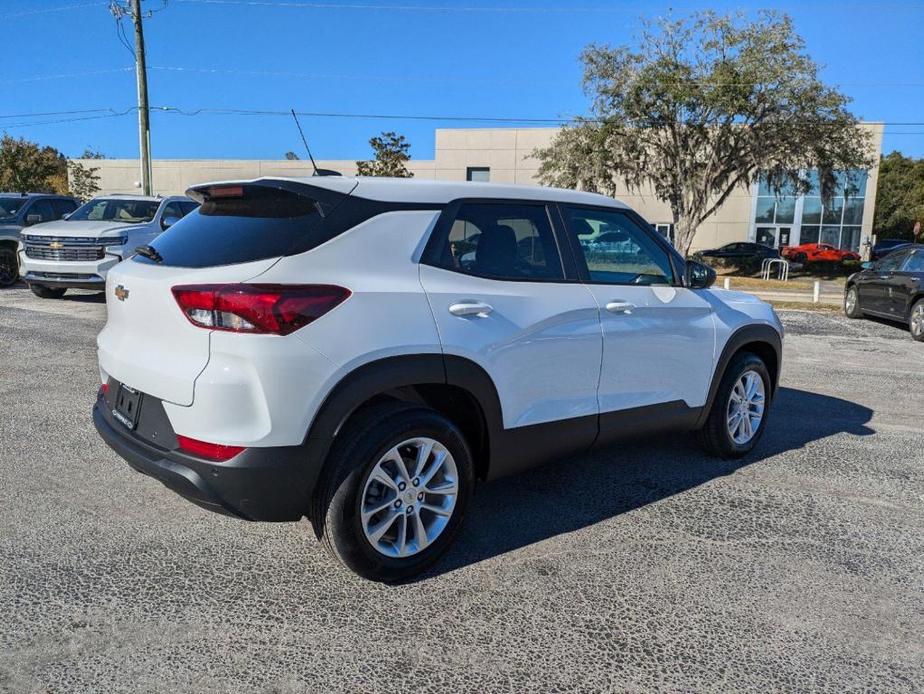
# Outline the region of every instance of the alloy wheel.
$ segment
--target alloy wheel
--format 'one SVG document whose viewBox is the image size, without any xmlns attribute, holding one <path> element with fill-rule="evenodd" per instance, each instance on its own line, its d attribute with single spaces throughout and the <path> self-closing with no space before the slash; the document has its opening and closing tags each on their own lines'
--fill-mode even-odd
<svg viewBox="0 0 924 694">
<path fill-rule="evenodd" d="M 727 429 L 730 436 L 737 445 L 747 444 L 757 434 L 763 418 L 765 403 L 765 388 L 763 380 L 755 370 L 749 370 L 741 375 L 733 388 L 729 398 L 727 409 Z"/>
<path fill-rule="evenodd" d="M 447 448 L 433 438 L 419 437 L 404 441 L 390 449 L 376 464 L 369 475 L 361 496 L 361 522 L 365 538 L 375 550 L 388 557 L 404 558 L 416 555 L 437 540 L 449 523 L 459 494 L 459 481 L 456 463 Z"/>
<path fill-rule="evenodd" d="M 914 308 L 910 320 L 910 329 L 913 336 L 918 337 L 924 333 L 924 303 L 919 302 Z"/>
<path fill-rule="evenodd" d="M 847 293 L 845 300 L 845 308 L 848 315 L 853 313 L 856 307 L 857 303 L 857 293 L 855 289 L 851 288 Z"/>
</svg>

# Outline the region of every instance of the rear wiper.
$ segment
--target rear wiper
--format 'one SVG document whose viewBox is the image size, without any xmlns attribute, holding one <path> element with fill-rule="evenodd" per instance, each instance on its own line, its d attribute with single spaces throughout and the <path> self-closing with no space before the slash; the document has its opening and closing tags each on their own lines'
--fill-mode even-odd
<svg viewBox="0 0 924 694">
<path fill-rule="evenodd" d="M 163 256 L 153 247 L 149 245 L 143 245 L 135 248 L 135 253 L 151 260 L 158 264 L 164 261 Z"/>
</svg>

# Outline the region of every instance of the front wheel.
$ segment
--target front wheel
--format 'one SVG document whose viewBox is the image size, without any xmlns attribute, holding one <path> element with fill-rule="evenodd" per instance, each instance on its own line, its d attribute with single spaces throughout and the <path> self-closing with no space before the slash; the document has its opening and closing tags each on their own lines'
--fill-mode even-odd
<svg viewBox="0 0 924 694">
<path fill-rule="evenodd" d="M 11 286 L 17 282 L 19 278 L 19 267 L 16 252 L 14 249 L 7 247 L 0 247 L 0 287 L 4 287 Z"/>
<path fill-rule="evenodd" d="M 332 450 L 325 477 L 320 483 L 312 514 L 314 527 L 329 552 L 349 569 L 368 579 L 386 582 L 403 580 L 423 571 L 437 560 L 450 545 L 462 521 L 473 488 L 474 468 L 467 441 L 454 423 L 434 410 L 400 403 L 388 403 L 362 412 L 345 426 Z"/>
<path fill-rule="evenodd" d="M 736 458 L 744 456 L 754 448 L 762 435 L 765 427 L 771 395 L 772 384 L 766 365 L 760 357 L 747 351 L 736 354 L 727 367 L 715 396 L 705 424 L 697 434 L 700 442 L 707 452 L 722 458 Z"/>
<path fill-rule="evenodd" d="M 909 327 L 911 335 L 914 340 L 924 342 L 924 299 L 919 299 L 913 306 L 910 313 L 909 322 Z"/>
<path fill-rule="evenodd" d="M 847 290 L 844 301 L 844 312 L 847 317 L 853 319 L 861 318 L 863 314 L 860 306 L 857 288 L 854 286 L 850 286 Z"/>
<path fill-rule="evenodd" d="M 40 298 L 47 299 L 55 299 L 63 297 L 66 291 L 66 288 L 54 288 L 41 285 L 31 284 L 30 289 L 34 295 Z"/>
</svg>

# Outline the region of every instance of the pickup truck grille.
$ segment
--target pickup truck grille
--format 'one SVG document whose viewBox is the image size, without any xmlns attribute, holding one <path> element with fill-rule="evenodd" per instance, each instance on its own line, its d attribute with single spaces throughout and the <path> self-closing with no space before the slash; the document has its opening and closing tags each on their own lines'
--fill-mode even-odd
<svg viewBox="0 0 924 694">
<path fill-rule="evenodd" d="M 28 258 L 43 260 L 68 261 L 74 262 L 99 260 L 105 257 L 105 251 L 103 246 L 93 244 L 98 240 L 90 238 L 70 238 L 62 239 L 50 238 L 40 238 L 32 237 L 25 240 L 25 253 Z"/>
</svg>

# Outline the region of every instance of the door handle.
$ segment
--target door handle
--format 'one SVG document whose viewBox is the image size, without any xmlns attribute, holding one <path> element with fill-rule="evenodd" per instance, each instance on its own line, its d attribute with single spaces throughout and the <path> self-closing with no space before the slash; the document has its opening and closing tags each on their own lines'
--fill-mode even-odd
<svg viewBox="0 0 924 694">
<path fill-rule="evenodd" d="M 605 308 L 608 312 L 615 313 L 630 314 L 636 307 L 635 305 L 629 302 L 620 300 L 614 300 L 607 303 Z"/>
<path fill-rule="evenodd" d="M 479 317 L 485 317 L 493 311 L 493 307 L 485 303 L 479 302 L 461 302 L 450 305 L 448 309 L 452 315 L 462 317 L 472 316 Z"/>
</svg>

